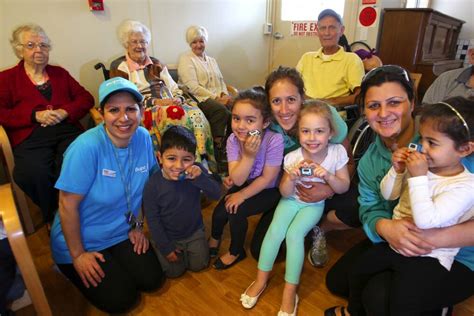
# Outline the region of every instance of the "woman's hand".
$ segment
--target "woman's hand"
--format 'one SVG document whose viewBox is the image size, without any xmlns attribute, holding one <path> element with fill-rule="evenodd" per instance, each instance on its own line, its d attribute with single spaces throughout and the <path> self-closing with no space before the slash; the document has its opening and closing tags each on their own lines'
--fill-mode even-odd
<svg viewBox="0 0 474 316">
<path fill-rule="evenodd" d="M 234 184 L 234 182 L 232 180 L 230 176 L 228 176 L 224 178 L 223 181 L 224 186 L 227 190 L 231 188 Z"/>
<path fill-rule="evenodd" d="M 93 287 L 97 287 L 98 285 L 105 276 L 105 274 L 97 261 L 105 262 L 104 256 L 98 252 L 84 252 L 73 259 L 73 265 L 80 277 L 85 287 L 89 288 L 91 284 Z"/>
<path fill-rule="evenodd" d="M 308 203 L 313 203 L 321 201 L 326 199 L 332 196 L 334 192 L 329 185 L 323 183 L 313 182 L 304 182 L 296 185 L 296 194 L 301 201 Z"/>
<path fill-rule="evenodd" d="M 47 109 L 49 110 L 37 111 L 35 114 L 35 118 L 37 122 L 41 124 L 42 127 L 50 126 L 54 126 L 62 121 L 67 118 L 68 114 L 65 110 L 61 109 L 53 110 L 51 110 Z"/>
<path fill-rule="evenodd" d="M 153 101 L 153 105 L 162 106 L 173 106 L 171 105 L 180 106 L 181 104 L 181 99 L 179 98 L 170 98 L 168 99 L 156 99 Z"/>
<path fill-rule="evenodd" d="M 409 155 L 410 155 L 410 151 L 405 147 L 397 149 L 393 152 L 392 157 L 392 165 L 395 169 L 396 173 L 401 174 L 405 171 L 406 165 L 406 160 Z"/>
<path fill-rule="evenodd" d="M 223 94 L 221 96 L 216 98 L 216 102 L 217 101 L 222 104 L 226 106 L 229 106 L 231 103 L 232 98 L 229 95 Z"/>
<path fill-rule="evenodd" d="M 238 208 L 245 200 L 245 199 L 244 195 L 240 192 L 235 192 L 237 193 L 230 194 L 225 197 L 225 206 L 228 213 L 233 214 L 237 213 Z"/>
<path fill-rule="evenodd" d="M 248 156 L 246 157 L 254 158 L 258 152 L 261 142 L 261 136 L 259 135 L 254 135 L 252 136 L 248 136 L 245 141 L 243 148 L 243 155 Z"/>
<path fill-rule="evenodd" d="M 141 229 L 132 229 L 128 234 L 130 241 L 134 246 L 134 252 L 140 255 L 144 253 L 148 250 L 149 246 L 149 242 L 148 240 Z"/>
<path fill-rule="evenodd" d="M 379 235 L 383 237 L 390 245 L 394 249 L 401 254 L 407 257 L 417 256 L 429 254 L 435 247 L 431 244 L 420 238 L 419 234 L 421 231 L 414 223 L 406 219 L 395 220 L 397 219 L 379 219 L 376 224 L 376 229 Z"/>
<path fill-rule="evenodd" d="M 411 176 L 413 177 L 426 175 L 428 171 L 428 164 L 426 156 L 424 154 L 414 151 L 412 152 L 411 152 L 407 159 L 407 168 Z"/>
<path fill-rule="evenodd" d="M 176 249 L 167 255 L 166 258 L 169 262 L 177 262 L 179 260 L 178 255 L 180 252 L 181 254 L 181 250 L 177 248 L 178 249 Z"/>
</svg>

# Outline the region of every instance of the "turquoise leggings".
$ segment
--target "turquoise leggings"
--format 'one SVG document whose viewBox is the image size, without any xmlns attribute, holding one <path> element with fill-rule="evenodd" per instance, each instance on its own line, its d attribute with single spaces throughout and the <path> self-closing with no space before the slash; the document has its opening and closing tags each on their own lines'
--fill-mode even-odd
<svg viewBox="0 0 474 316">
<path fill-rule="evenodd" d="M 279 249 L 284 238 L 286 238 L 286 264 L 285 281 L 294 284 L 298 284 L 304 260 L 304 239 L 306 235 L 320 219 L 322 215 L 324 207 L 324 202 L 316 204 L 308 204 L 300 202 L 292 198 L 282 198 L 277 207 L 273 219 L 264 239 L 259 258 L 258 269 L 262 271 L 271 271 Z"/>
</svg>

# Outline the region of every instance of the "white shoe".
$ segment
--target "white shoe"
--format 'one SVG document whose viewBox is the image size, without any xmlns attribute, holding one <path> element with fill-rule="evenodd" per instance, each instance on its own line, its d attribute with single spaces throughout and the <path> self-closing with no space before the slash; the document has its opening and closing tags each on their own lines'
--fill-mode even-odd
<svg viewBox="0 0 474 316">
<path fill-rule="evenodd" d="M 252 297 L 248 295 L 247 294 L 248 289 L 256 282 L 254 281 L 253 281 L 246 290 L 241 296 L 240 300 L 244 308 L 249 309 L 253 308 L 256 304 L 260 295 L 262 294 L 265 289 L 267 285 L 266 283 L 265 285 L 261 291 L 257 295 L 257 296 Z"/>
<path fill-rule="evenodd" d="M 290 314 L 281 310 L 278 312 L 277 316 L 294 316 L 296 315 L 299 299 L 298 295 L 296 293 L 294 309 L 292 313 Z"/>
</svg>

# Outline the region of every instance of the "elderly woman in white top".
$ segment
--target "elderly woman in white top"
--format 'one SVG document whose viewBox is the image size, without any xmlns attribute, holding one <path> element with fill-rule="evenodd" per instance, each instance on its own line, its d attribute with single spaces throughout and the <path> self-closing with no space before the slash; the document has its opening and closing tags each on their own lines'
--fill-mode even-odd
<svg viewBox="0 0 474 316">
<path fill-rule="evenodd" d="M 209 163 L 210 171 L 217 171 L 214 155 L 213 140 L 209 123 L 203 113 L 197 106 L 193 106 L 186 102 L 182 92 L 169 73 L 167 67 L 157 59 L 149 56 L 148 49 L 151 38 L 150 30 L 145 25 L 138 21 L 126 20 L 118 27 L 118 37 L 126 51 L 124 56 L 120 57 L 112 62 L 110 68 L 110 77 L 122 77 L 129 80 L 136 85 L 144 97 L 145 112 L 142 124 L 150 131 L 154 142 L 156 152 L 161 141 L 161 134 L 171 125 L 182 125 L 193 131 L 197 141 L 197 149 L 196 156 L 198 161 L 205 160 Z"/>
<path fill-rule="evenodd" d="M 182 54 L 179 60 L 178 69 L 179 81 L 186 86 L 189 90 L 199 101 L 198 105 L 210 122 L 213 136 L 216 144 L 221 144 L 226 135 L 226 129 L 231 115 L 227 106 L 230 105 L 231 98 L 228 92 L 221 72 L 215 59 L 209 56 L 205 52 L 206 44 L 208 40 L 208 32 L 203 26 L 190 26 L 187 30 L 186 35 L 186 39 L 192 50 Z"/>
</svg>

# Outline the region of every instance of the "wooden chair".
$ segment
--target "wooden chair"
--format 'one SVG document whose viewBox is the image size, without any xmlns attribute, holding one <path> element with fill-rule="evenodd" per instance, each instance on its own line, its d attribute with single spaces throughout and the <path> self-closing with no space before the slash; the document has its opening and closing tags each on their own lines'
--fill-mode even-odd
<svg viewBox="0 0 474 316">
<path fill-rule="evenodd" d="M 99 112 L 97 108 L 94 107 L 89 110 L 89 114 L 94 123 L 95 126 L 99 124 L 103 121 L 103 117 L 102 116 Z"/>
<path fill-rule="evenodd" d="M 23 279 L 36 311 L 38 315 L 52 315 L 50 307 L 45 294 L 30 252 L 26 240 L 19 218 L 16 206 L 14 200 L 14 196 L 11 183 L 8 183 L 0 186 L 0 217 L 3 222 L 9 243 L 12 249 L 15 258 L 22 275 Z"/>
<path fill-rule="evenodd" d="M 14 159 L 12 148 L 7 135 L 4 128 L 0 124 L 0 159 L 6 165 L 5 172 L 8 180 L 11 184 L 15 201 L 20 213 L 21 220 L 24 226 L 23 226 L 27 234 L 32 234 L 35 230 L 33 222 L 27 202 L 26 196 L 22 190 L 18 186 L 13 179 Z"/>
<path fill-rule="evenodd" d="M 418 88 L 421 80 L 422 74 L 420 73 L 414 73 L 410 72 L 410 76 L 411 78 L 414 82 L 414 86 L 416 91 L 418 91 Z"/>
</svg>

